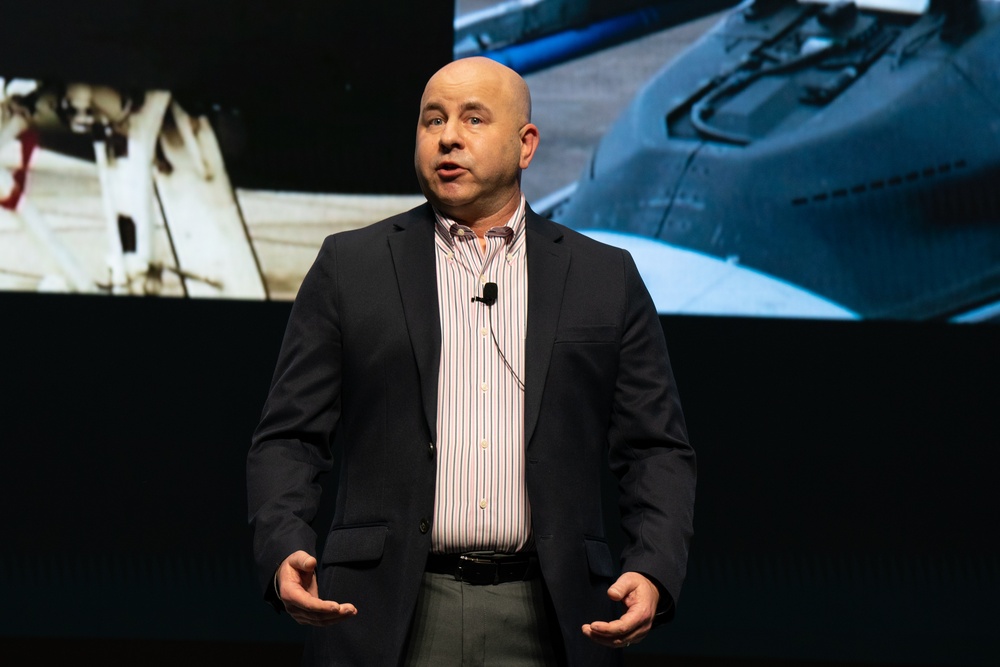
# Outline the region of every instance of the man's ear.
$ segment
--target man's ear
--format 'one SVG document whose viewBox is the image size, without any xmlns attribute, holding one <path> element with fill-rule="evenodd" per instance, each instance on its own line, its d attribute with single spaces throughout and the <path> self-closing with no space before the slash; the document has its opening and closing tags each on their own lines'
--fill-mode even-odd
<svg viewBox="0 0 1000 667">
<path fill-rule="evenodd" d="M 539 133 L 538 128 L 533 124 L 529 123 L 520 129 L 521 154 L 519 166 L 522 170 L 527 168 L 533 158 L 539 142 Z"/>
</svg>

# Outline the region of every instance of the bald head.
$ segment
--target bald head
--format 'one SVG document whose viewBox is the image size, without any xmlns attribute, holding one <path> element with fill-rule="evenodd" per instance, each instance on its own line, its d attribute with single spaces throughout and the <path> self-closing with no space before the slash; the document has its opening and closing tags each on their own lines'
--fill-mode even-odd
<svg viewBox="0 0 1000 667">
<path fill-rule="evenodd" d="M 421 102 L 422 108 L 426 100 L 429 90 L 433 90 L 436 85 L 446 85 L 455 86 L 475 82 L 487 84 L 499 94 L 493 103 L 506 105 L 519 125 L 529 124 L 531 117 L 531 103 L 530 92 L 526 82 L 517 72 L 491 59 L 477 56 L 454 61 L 444 66 L 431 77 L 426 86 Z"/>
</svg>

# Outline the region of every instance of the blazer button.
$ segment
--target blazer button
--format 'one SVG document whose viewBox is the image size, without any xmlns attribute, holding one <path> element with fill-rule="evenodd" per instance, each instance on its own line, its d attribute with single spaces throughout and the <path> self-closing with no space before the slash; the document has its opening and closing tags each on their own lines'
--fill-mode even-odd
<svg viewBox="0 0 1000 667">
<path fill-rule="evenodd" d="M 430 528 L 430 523 L 426 518 L 422 518 L 419 523 L 419 529 L 422 534 L 426 534 Z"/>
<path fill-rule="evenodd" d="M 430 442 L 429 444 L 428 442 L 428 453 L 430 457 L 434 457 L 436 448 L 434 443 Z"/>
</svg>

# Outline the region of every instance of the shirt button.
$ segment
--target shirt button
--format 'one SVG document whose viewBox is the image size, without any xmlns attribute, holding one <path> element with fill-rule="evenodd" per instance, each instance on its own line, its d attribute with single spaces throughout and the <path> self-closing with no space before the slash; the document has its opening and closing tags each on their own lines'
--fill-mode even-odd
<svg viewBox="0 0 1000 667">
<path fill-rule="evenodd" d="M 480 446 L 483 450 L 488 448 L 488 442 L 485 438 L 480 441 Z"/>
<path fill-rule="evenodd" d="M 480 387 L 483 392 L 487 392 L 489 390 L 489 386 L 486 382 L 482 382 L 480 386 Z"/>
<path fill-rule="evenodd" d="M 481 284 L 486 284 L 488 281 L 486 276 L 484 275 L 480 275 L 479 278 Z"/>
<path fill-rule="evenodd" d="M 459 236 L 464 236 L 465 234 L 465 230 L 461 228 L 460 228 L 456 230 L 456 235 Z"/>
<path fill-rule="evenodd" d="M 486 327 L 482 327 L 484 328 L 481 328 L 480 333 L 482 337 L 486 337 L 488 334 L 488 330 Z"/>
<path fill-rule="evenodd" d="M 486 499 L 484 498 L 485 499 L 481 499 L 479 503 L 479 507 L 482 509 L 486 509 L 486 508 L 488 504 Z"/>
<path fill-rule="evenodd" d="M 430 528 L 430 522 L 424 518 L 419 521 L 419 529 L 422 534 L 426 534 Z"/>
</svg>

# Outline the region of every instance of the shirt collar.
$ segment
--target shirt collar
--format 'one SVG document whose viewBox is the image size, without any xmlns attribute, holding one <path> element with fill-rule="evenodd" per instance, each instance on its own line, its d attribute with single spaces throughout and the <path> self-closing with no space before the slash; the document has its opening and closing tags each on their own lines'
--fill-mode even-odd
<svg viewBox="0 0 1000 667">
<path fill-rule="evenodd" d="M 506 225 L 494 227 L 486 232 L 485 237 L 504 237 L 506 246 L 512 246 L 523 233 L 525 225 L 526 207 L 525 197 L 522 192 L 518 207 Z M 468 235 L 474 235 L 474 231 L 469 227 L 449 218 L 434 208 L 437 235 L 449 245 L 454 245 L 456 237 L 460 237 Z"/>
</svg>

